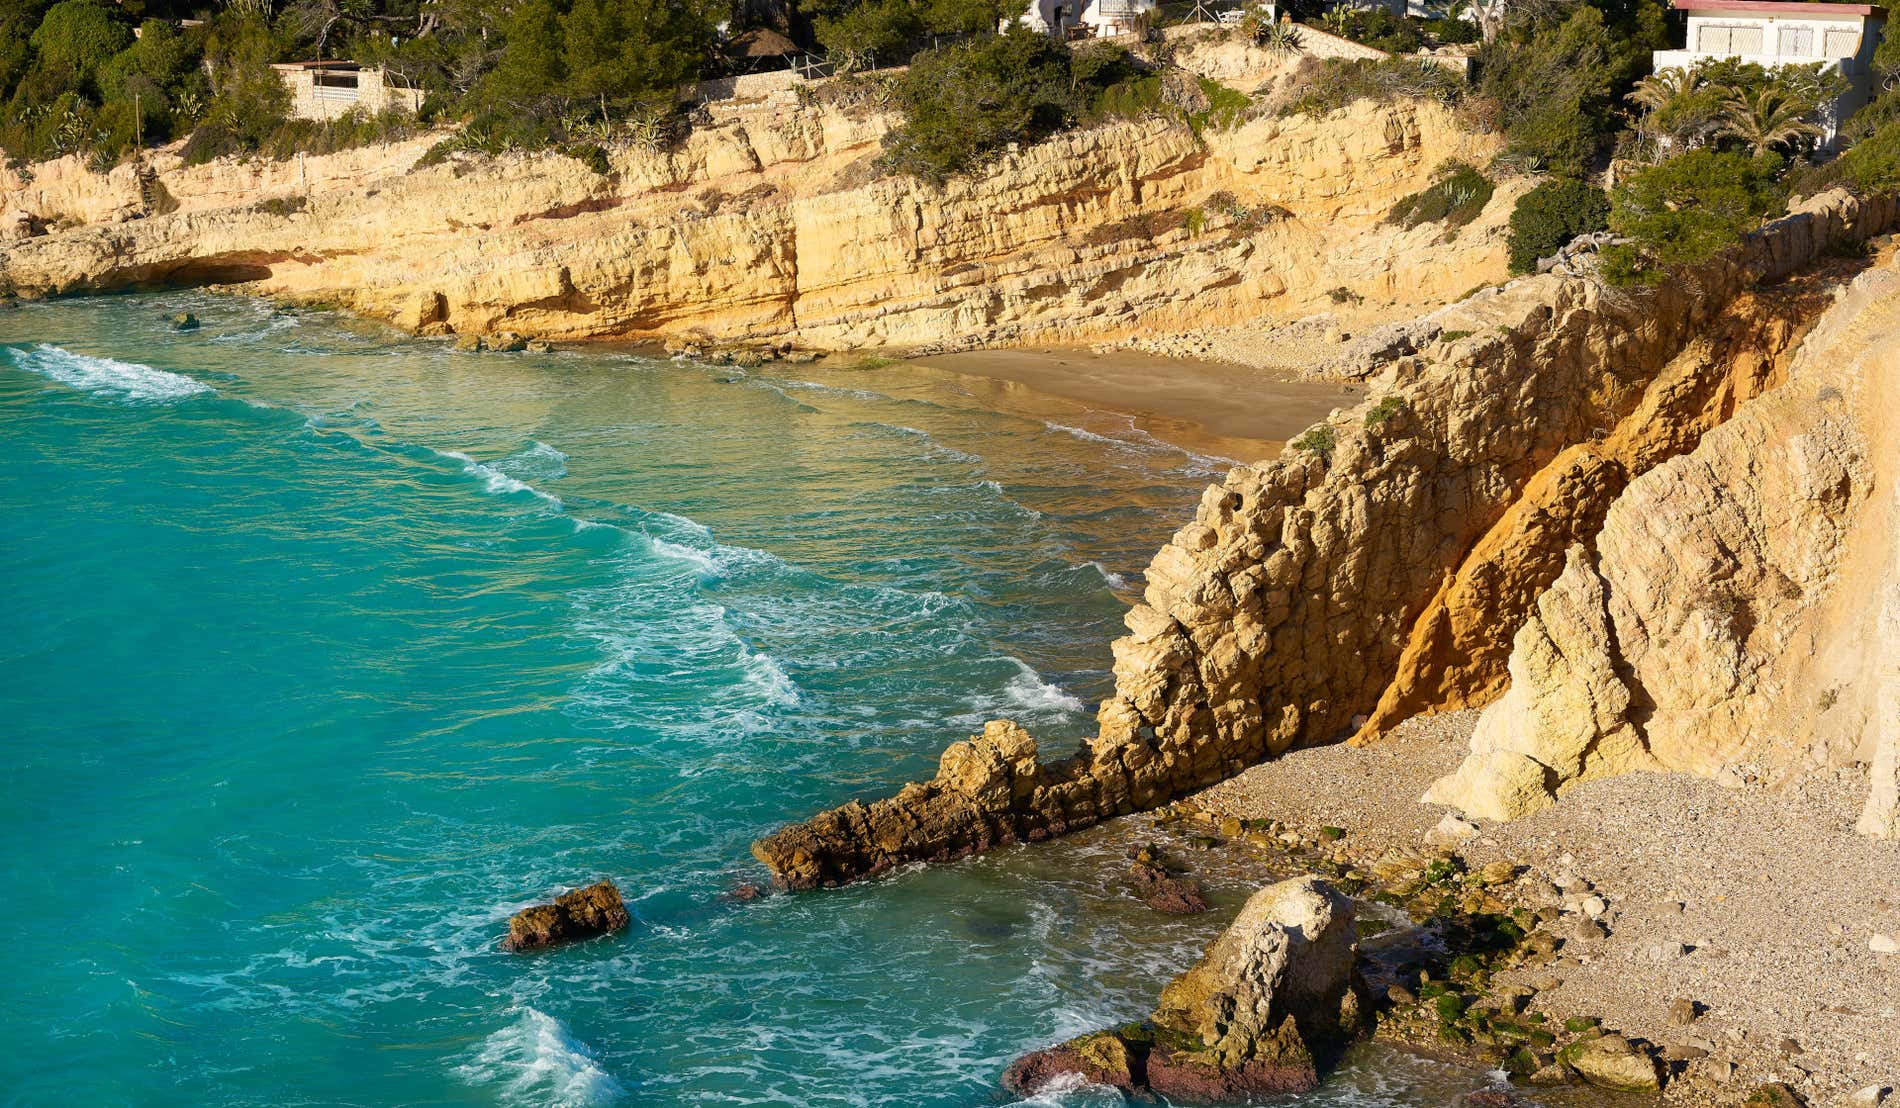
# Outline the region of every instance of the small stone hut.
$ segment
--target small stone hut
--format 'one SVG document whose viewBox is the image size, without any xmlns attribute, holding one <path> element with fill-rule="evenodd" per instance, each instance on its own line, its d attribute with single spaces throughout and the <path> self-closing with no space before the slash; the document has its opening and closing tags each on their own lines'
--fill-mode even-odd
<svg viewBox="0 0 1900 1108">
<path fill-rule="evenodd" d="M 311 61 L 277 64 L 273 66 L 292 94 L 291 116 L 297 118 L 322 121 L 336 119 L 357 108 L 371 116 L 392 108 L 413 113 L 420 109 L 421 91 L 391 84 L 382 68 L 363 66 L 353 61 Z"/>
</svg>

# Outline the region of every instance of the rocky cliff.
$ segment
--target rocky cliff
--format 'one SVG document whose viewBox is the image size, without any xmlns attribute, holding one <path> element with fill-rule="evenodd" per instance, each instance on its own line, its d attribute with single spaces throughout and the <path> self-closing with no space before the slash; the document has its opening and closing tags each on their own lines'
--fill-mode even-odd
<svg viewBox="0 0 1900 1108">
<path fill-rule="evenodd" d="M 837 883 L 914 859 L 947 857 L 1018 839 L 1036 839 L 1167 800 L 1297 746 L 1376 736 L 1378 719 L 1485 701 L 1500 689 L 1501 641 L 1529 618 L 1532 604 L 1575 560 L 1564 552 L 1591 539 L 1623 485 L 1688 450 L 1740 402 L 1776 381 L 1787 354 L 1821 306 L 1797 284 L 1790 295 L 1744 294 L 1893 226 L 1897 204 L 1831 194 L 1754 235 L 1733 253 L 1688 278 L 1625 296 L 1586 278 L 1546 275 L 1471 298 L 1426 320 L 1438 337 L 1418 355 L 1393 360 L 1362 407 L 1315 428 L 1276 462 L 1239 468 L 1205 493 L 1196 517 L 1152 561 L 1144 599 L 1125 618 L 1131 634 L 1113 643 L 1116 692 L 1099 709 L 1100 733 L 1071 759 L 1039 764 L 1033 738 L 1002 724 L 947 752 L 937 778 L 870 805 L 852 803 L 760 841 L 754 852 L 791 886 Z"/>
<path fill-rule="evenodd" d="M 1801 347 L 1783 386 L 1747 404 L 1694 448 L 1632 480 L 1588 540 L 1567 546 L 1562 573 L 1540 594 L 1509 655 L 1509 690 L 1482 714 L 1466 762 L 1427 796 L 1491 818 L 1511 818 L 1548 805 L 1569 782 L 1636 769 L 1672 770 L 1731 779 L 1783 780 L 1819 765 L 1864 761 L 1875 766 L 1862 832 L 1894 836 L 1900 615 L 1900 546 L 1893 533 L 1900 405 L 1900 260 L 1891 258 L 1853 283 Z"/>
<path fill-rule="evenodd" d="M 1497 145 L 1434 104 L 1357 105 L 1325 119 L 1264 117 L 1198 135 L 1183 122 L 1155 118 L 1106 124 L 1012 152 L 978 179 L 936 188 L 873 170 L 893 118 L 872 107 L 786 95 L 774 101 L 724 104 L 674 151 L 622 150 L 604 175 L 555 153 L 421 165 L 431 140 L 284 162 L 222 162 L 190 168 L 163 154 L 143 176 L 129 164 L 99 176 L 70 159 L 0 176 L 0 207 L 15 238 L 0 243 L 0 288 L 31 296 L 166 284 L 243 283 L 248 291 L 335 303 L 421 331 L 642 338 L 840 348 L 923 347 L 1110 339 L 1149 329 L 1202 327 L 1329 306 L 1337 288 L 1385 309 L 1442 302 L 1504 273 L 1502 226 L 1518 189 L 1502 188 L 1482 219 L 1448 237 L 1435 225 L 1402 232 L 1380 222 L 1395 200 L 1424 186 L 1445 159 L 1487 160 Z"/>
</svg>

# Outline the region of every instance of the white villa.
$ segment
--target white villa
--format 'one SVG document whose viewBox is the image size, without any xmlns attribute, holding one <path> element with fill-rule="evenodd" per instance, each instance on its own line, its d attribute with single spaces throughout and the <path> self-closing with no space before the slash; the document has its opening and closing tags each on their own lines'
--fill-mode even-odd
<svg viewBox="0 0 1900 1108">
<path fill-rule="evenodd" d="M 1157 0 L 1032 0 L 1020 21 L 1029 28 L 1062 38 L 1121 35 L 1141 31 L 1157 7 Z"/>
<path fill-rule="evenodd" d="M 347 61 L 316 61 L 272 65 L 292 94 L 291 117 L 319 121 L 336 119 L 357 108 L 372 116 L 391 108 L 414 112 L 420 108 L 421 91 L 388 84 L 382 69 Z"/>
<path fill-rule="evenodd" d="M 1689 68 L 1704 60 L 1728 58 L 1768 67 L 1820 63 L 1846 77 L 1851 87 L 1837 99 L 1826 123 L 1830 144 L 1840 121 L 1866 103 L 1872 91 L 1871 60 L 1885 22 L 1885 9 L 1867 4 L 1780 2 L 1769 0 L 1674 0 L 1674 7 L 1688 14 L 1687 49 L 1654 52 L 1653 69 Z"/>
</svg>

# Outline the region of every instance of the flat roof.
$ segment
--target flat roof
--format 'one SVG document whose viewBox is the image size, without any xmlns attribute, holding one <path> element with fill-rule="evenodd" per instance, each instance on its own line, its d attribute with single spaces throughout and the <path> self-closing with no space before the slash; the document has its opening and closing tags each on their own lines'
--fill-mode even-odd
<svg viewBox="0 0 1900 1108">
<path fill-rule="evenodd" d="M 1886 10 L 1880 6 L 1868 4 L 1846 4 L 1806 2 L 1779 2 L 1775 0 L 1673 0 L 1673 6 L 1680 11 L 1753 12 L 1768 14 L 1816 16 L 1852 16 L 1861 17 L 1886 15 Z"/>
</svg>

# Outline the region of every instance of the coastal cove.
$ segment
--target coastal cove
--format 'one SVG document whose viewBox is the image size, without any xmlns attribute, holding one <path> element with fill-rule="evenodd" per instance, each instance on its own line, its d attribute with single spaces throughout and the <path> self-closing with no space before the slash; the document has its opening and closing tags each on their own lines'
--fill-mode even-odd
<svg viewBox="0 0 1900 1108">
<path fill-rule="evenodd" d="M 1051 850 L 1015 850 L 822 898 L 729 896 L 759 875 L 746 846 L 785 819 L 925 773 L 944 741 L 1006 714 L 1056 742 L 1081 736 L 1109 682 L 1103 650 L 1153 549 L 1229 462 L 1130 432 L 1129 418 L 1075 406 L 1079 424 L 997 411 L 944 376 L 877 371 L 740 372 L 599 350 L 473 358 L 343 317 L 197 293 L 45 302 L 0 312 L 5 507 L 7 794 L 7 880 L 23 904 L 57 904 L 94 889 L 86 910 L 26 934 L 5 1014 L 27 1037 L 3 1066 L 8 1085 L 28 1101 L 304 1102 L 992 1104 L 1009 1057 L 1088 1027 L 1138 1016 L 1220 922 L 1156 916 L 1121 887 L 1126 832 L 1111 827 Z M 515 959 L 494 946 L 509 913 L 584 876 L 615 879 L 635 916 L 624 935 L 543 956 Z M 1484 1082 L 1474 1072 L 1369 1047 L 1311 1104 L 1430 1105 Z M 1248 890 L 1212 885 L 1217 910 L 1231 911 Z M 183 310 L 203 326 L 176 334 L 168 318 Z"/>
</svg>

